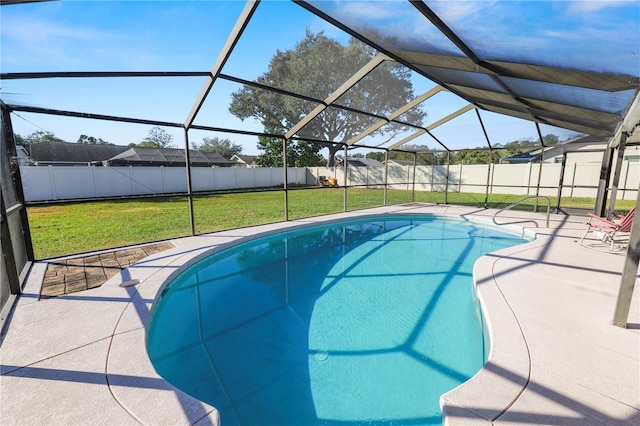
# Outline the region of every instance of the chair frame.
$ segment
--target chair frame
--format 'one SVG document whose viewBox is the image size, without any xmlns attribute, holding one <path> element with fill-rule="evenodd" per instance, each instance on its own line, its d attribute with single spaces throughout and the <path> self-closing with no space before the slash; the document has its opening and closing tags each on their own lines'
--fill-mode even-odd
<svg viewBox="0 0 640 426">
<path fill-rule="evenodd" d="M 609 252 L 615 251 L 616 238 L 620 237 L 623 234 L 629 234 L 631 230 L 631 226 L 633 222 L 635 213 L 635 206 L 625 215 L 614 214 L 619 221 L 611 220 L 589 213 L 588 214 L 590 218 L 587 223 L 587 228 L 579 243 L 586 247 L 593 248 L 588 245 L 584 244 L 584 239 L 590 232 L 597 233 L 602 233 L 601 242 L 610 244 Z"/>
</svg>

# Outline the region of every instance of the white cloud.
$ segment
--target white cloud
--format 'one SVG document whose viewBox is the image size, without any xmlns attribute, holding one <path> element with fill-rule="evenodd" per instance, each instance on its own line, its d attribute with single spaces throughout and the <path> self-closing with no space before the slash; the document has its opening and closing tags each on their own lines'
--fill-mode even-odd
<svg viewBox="0 0 640 426">
<path fill-rule="evenodd" d="M 590 0 L 574 0 L 569 3 L 568 7 L 568 11 L 574 13 L 589 13 L 598 12 L 604 9 L 609 8 L 629 5 L 630 3 L 637 2 L 636 0 Z"/>
<path fill-rule="evenodd" d="M 98 31 L 88 28 L 66 26 L 65 24 L 57 22 L 52 22 L 41 18 L 25 17 L 17 17 L 9 19 L 3 19 L 2 24 L 2 37 L 12 40 L 16 42 L 29 43 L 50 42 L 54 40 L 98 40 L 111 39 L 119 35 L 102 31 Z"/>
<path fill-rule="evenodd" d="M 489 14 L 493 14 L 497 11 L 503 11 L 508 14 L 508 9 L 500 8 L 496 8 L 499 2 L 492 0 L 484 1 L 439 1 L 428 4 L 448 25 L 455 25 L 463 22 L 469 24 Z"/>
<path fill-rule="evenodd" d="M 372 20 L 385 19 L 389 17 L 389 12 L 388 8 L 380 7 L 374 2 L 352 2 L 346 1 L 339 3 L 338 7 L 340 11 L 340 15 L 352 17 L 359 21 L 362 20 Z"/>
</svg>

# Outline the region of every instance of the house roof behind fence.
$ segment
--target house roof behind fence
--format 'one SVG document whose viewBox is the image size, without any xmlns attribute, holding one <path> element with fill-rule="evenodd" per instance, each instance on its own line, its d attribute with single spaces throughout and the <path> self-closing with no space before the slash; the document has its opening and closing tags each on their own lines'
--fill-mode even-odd
<svg viewBox="0 0 640 426">
<path fill-rule="evenodd" d="M 184 166 L 185 162 L 185 150 L 169 148 L 135 147 L 130 147 L 129 149 L 113 157 L 106 160 L 103 164 L 112 166 L 121 165 L 139 165 L 162 166 Z M 211 152 L 203 152 L 195 150 L 189 150 L 190 162 L 193 166 L 229 166 L 236 163 L 226 159 L 217 153 Z"/>
<path fill-rule="evenodd" d="M 103 161 L 126 151 L 130 147 L 114 145 L 83 144 L 60 142 L 39 142 L 30 144 L 30 157 L 33 162 L 58 162 L 81 163 L 89 163 L 95 161 Z"/>
</svg>

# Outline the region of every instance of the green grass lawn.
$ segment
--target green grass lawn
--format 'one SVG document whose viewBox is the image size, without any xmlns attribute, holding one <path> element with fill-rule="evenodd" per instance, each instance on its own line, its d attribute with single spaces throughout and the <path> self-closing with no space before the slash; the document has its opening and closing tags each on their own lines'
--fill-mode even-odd
<svg viewBox="0 0 640 426">
<path fill-rule="evenodd" d="M 150 200 L 99 201 L 36 206 L 27 207 L 34 249 L 36 258 L 41 259 L 172 238 L 190 235 L 189 210 L 186 196 Z M 236 193 L 201 196 L 194 197 L 194 217 L 196 225 L 196 233 L 203 233 L 282 221 L 284 220 L 284 194 L 281 190 L 268 192 Z M 294 219 L 343 212 L 343 188 L 323 188 L 294 190 L 289 191 L 289 219 Z M 384 205 L 384 192 L 380 189 L 349 188 L 347 194 L 347 210 L 352 211 Z M 450 193 L 447 202 L 453 204 L 483 207 L 485 194 Z M 521 199 L 523 195 L 506 195 L 490 194 L 488 208 L 501 208 Z M 411 190 L 388 190 L 387 205 L 412 202 Z M 594 200 L 587 198 L 563 198 L 562 207 L 593 209 Z M 432 192 L 415 192 L 415 202 L 444 203 L 444 194 Z M 616 208 L 622 211 L 630 209 L 634 201 L 619 201 Z M 536 200 L 527 200 L 518 209 L 532 210 Z M 546 208 L 546 203 L 540 202 L 539 212 Z M 552 208 L 556 206 L 553 198 Z"/>
</svg>

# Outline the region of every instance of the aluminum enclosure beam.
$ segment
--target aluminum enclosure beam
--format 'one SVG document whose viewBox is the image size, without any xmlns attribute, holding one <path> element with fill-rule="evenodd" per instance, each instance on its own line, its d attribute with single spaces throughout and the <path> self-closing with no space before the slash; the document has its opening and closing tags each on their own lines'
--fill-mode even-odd
<svg viewBox="0 0 640 426">
<path fill-rule="evenodd" d="M 623 268 L 613 320 L 613 324 L 620 327 L 626 328 L 631 305 L 633 292 L 636 282 L 640 257 L 640 220 L 634 220 L 632 226 L 627 252 Z M 640 190 L 639 188 L 636 204 L 636 209 L 640 209 Z"/>
<path fill-rule="evenodd" d="M 194 214 L 193 198 L 192 185 L 192 178 L 190 160 L 189 140 L 188 131 L 189 131 L 186 127 L 184 130 L 185 154 L 185 163 L 187 182 L 187 196 L 188 200 L 189 210 L 190 225 L 191 235 L 196 235 L 195 221 Z"/>
<path fill-rule="evenodd" d="M 235 24 L 213 67 L 207 80 L 203 86 L 199 95 L 185 121 L 184 127 L 188 129 L 190 128 L 220 72 L 227 61 L 249 22 L 259 3 L 259 0 L 249 0 L 242 11 Z"/>
<path fill-rule="evenodd" d="M 52 109 L 20 105 L 6 105 L 10 110 L 33 113 L 70 117 L 91 119 L 109 121 L 159 126 L 179 128 L 183 127 L 182 123 L 169 122 L 145 119 L 132 118 L 128 117 L 105 115 L 99 114 L 78 112 Z"/>
<path fill-rule="evenodd" d="M 538 171 L 537 183 L 536 187 L 536 191 L 535 196 L 539 197 L 541 181 L 542 173 L 542 169 L 544 161 L 545 147 L 544 142 L 539 123 L 537 121 L 535 124 L 538 135 L 539 135 L 540 143 L 542 147 L 541 149 L 540 160 Z M 537 212 L 538 204 L 538 198 L 536 198 L 534 206 L 534 212 Z"/>
<path fill-rule="evenodd" d="M 13 184 L 18 203 L 22 205 L 20 212 L 20 218 L 22 226 L 22 230 L 26 253 L 28 262 L 32 262 L 35 258 L 31 233 L 30 226 L 25 206 L 26 202 L 19 164 L 11 162 L 9 166 L 10 172 L 13 179 Z M 9 149 L 8 153 L 12 157 L 17 157 L 15 138 L 12 121 L 10 114 L 11 108 L 0 100 L 2 119 L 2 127 L 3 137 L 6 143 L 5 147 Z"/>
<path fill-rule="evenodd" d="M 389 57 L 381 53 L 379 53 L 351 77 L 324 100 L 323 104 L 319 105 L 295 125 L 285 134 L 285 138 L 290 139 L 301 129 L 351 88 L 383 62 L 390 59 Z"/>
<path fill-rule="evenodd" d="M 441 91 L 446 90 L 446 89 L 440 86 L 436 86 L 422 95 L 407 104 L 386 117 L 386 120 L 381 120 L 359 134 L 347 142 L 349 146 L 354 144 L 365 137 L 397 118 L 401 115 L 425 101 Z"/>
<path fill-rule="evenodd" d="M 479 111 L 480 110 L 476 109 L 476 114 L 486 140 L 487 144 L 489 148 L 489 157 L 487 174 L 487 178 L 485 190 L 484 208 L 488 208 L 488 202 L 489 188 L 491 183 L 492 163 L 493 148 Z"/>
<path fill-rule="evenodd" d="M 209 71 L 110 71 L 100 72 L 91 71 L 73 72 L 67 71 L 65 72 L 28 72 L 6 73 L 0 74 L 0 80 L 7 80 L 41 79 L 48 78 L 111 78 L 122 77 L 126 78 L 133 77 L 203 77 L 211 75 Z"/>
<path fill-rule="evenodd" d="M 474 108 L 476 105 L 470 104 L 462 108 L 433 123 L 425 128 L 420 130 L 396 143 L 387 148 L 390 150 L 392 150 L 407 143 L 408 142 L 424 134 L 429 132 L 435 128 L 465 113 Z M 449 148 L 443 145 L 443 147 L 449 151 Z"/>
<path fill-rule="evenodd" d="M 417 0 L 410 0 L 414 7 L 418 10 L 446 37 L 459 49 L 478 67 L 486 70 L 486 74 L 512 98 L 514 102 L 523 107 L 532 118 L 537 121 L 544 120 L 538 117 L 530 105 L 525 102 L 506 84 L 501 79 L 498 71 L 490 64 L 484 61 L 450 28 L 443 22 L 437 14 L 432 11 L 430 7 L 426 5 L 423 1 Z M 463 97 L 460 93 L 456 93 L 460 96 Z"/>
<path fill-rule="evenodd" d="M 348 160 L 347 162 L 348 154 L 348 147 L 346 144 L 344 147 L 344 158 L 343 173 L 344 177 L 343 194 L 343 212 L 347 212 L 348 208 L 348 199 L 347 201 L 348 191 L 347 189 L 348 185 Z"/>
<path fill-rule="evenodd" d="M 614 171 L 609 198 L 610 199 L 608 209 L 612 213 L 615 209 L 616 199 L 619 186 L 622 167 L 624 160 L 624 155 L 626 147 L 627 141 L 627 135 L 624 131 L 620 137 L 617 147 L 617 151 L 616 162 L 614 167 Z"/>
<path fill-rule="evenodd" d="M 594 209 L 594 214 L 602 217 L 606 217 L 606 203 L 608 196 L 608 184 L 611 173 L 611 169 L 613 162 L 613 154 L 614 148 L 608 147 L 603 154 L 601 165 L 600 174 L 596 198 L 596 203 Z"/>
</svg>

